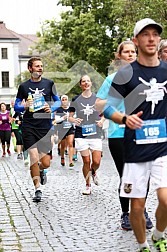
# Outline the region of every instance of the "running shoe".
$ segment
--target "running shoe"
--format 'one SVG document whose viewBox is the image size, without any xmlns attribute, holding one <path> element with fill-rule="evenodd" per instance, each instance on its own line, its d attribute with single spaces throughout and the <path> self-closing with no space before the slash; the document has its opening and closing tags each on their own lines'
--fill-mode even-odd
<svg viewBox="0 0 167 252">
<path fill-rule="evenodd" d="M 20 154 L 17 155 L 17 159 L 23 160 L 23 156 L 21 152 Z"/>
<path fill-rule="evenodd" d="M 129 213 L 128 212 L 124 212 L 121 216 L 121 225 L 122 229 L 127 230 L 127 231 L 132 230 L 129 218 Z"/>
<path fill-rule="evenodd" d="M 27 166 L 29 165 L 29 160 L 27 159 L 24 160 L 24 165 Z"/>
<path fill-rule="evenodd" d="M 7 152 L 10 157 L 11 155 L 11 153 L 9 149 L 7 149 Z"/>
<path fill-rule="evenodd" d="M 40 181 L 41 185 L 45 185 L 47 181 L 47 175 L 46 177 L 47 170 L 45 169 L 41 170 L 40 171 Z"/>
<path fill-rule="evenodd" d="M 91 186 L 87 185 L 86 184 L 86 189 L 84 190 L 82 194 L 85 195 L 90 195 L 91 193 Z"/>
<path fill-rule="evenodd" d="M 93 175 L 92 173 L 92 178 L 95 185 L 99 186 L 99 179 L 96 173 L 94 173 Z"/>
<path fill-rule="evenodd" d="M 153 244 L 156 250 L 156 251 L 161 252 L 166 252 L 167 250 L 167 240 L 164 238 L 163 237 L 158 240 L 155 240 L 153 234 L 152 237 L 151 236 Z"/>
<path fill-rule="evenodd" d="M 5 157 L 6 155 L 5 151 L 2 155 L 2 157 Z"/>
<path fill-rule="evenodd" d="M 71 163 L 70 162 L 69 167 L 73 167 L 74 165 L 75 164 Z"/>
<path fill-rule="evenodd" d="M 77 155 L 78 154 L 74 154 L 73 157 L 73 161 L 77 161 L 78 160 Z"/>
<path fill-rule="evenodd" d="M 146 229 L 151 229 L 153 226 L 153 224 L 149 216 L 148 215 L 147 211 L 146 210 L 145 208 L 144 214 L 146 219 Z"/>
<path fill-rule="evenodd" d="M 65 160 L 62 156 L 61 158 L 61 165 L 64 166 L 65 166 Z"/>
<path fill-rule="evenodd" d="M 149 248 L 145 247 L 140 250 L 138 251 L 141 252 L 151 252 L 151 250 Z"/>
<path fill-rule="evenodd" d="M 34 202 L 40 202 L 42 197 L 42 193 L 41 190 L 36 190 L 35 193 L 35 197 L 33 199 Z"/>
</svg>

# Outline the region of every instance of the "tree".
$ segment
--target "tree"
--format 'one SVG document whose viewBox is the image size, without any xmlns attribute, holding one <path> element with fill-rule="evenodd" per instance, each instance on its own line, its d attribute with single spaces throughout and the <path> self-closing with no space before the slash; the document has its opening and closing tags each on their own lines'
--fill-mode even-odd
<svg viewBox="0 0 167 252">
<path fill-rule="evenodd" d="M 45 33 L 45 41 L 51 40 L 62 45 L 62 50 L 66 52 L 66 60 L 70 68 L 74 64 L 79 60 L 85 60 L 89 62 L 95 69 L 101 73 L 105 73 L 108 64 L 113 55 L 113 46 L 114 36 L 111 36 L 111 32 L 110 27 L 115 27 L 114 19 L 113 19 L 111 14 L 112 6 L 111 2 L 115 2 L 110 0 L 111 1 L 105 1 L 105 4 L 102 4 L 99 0 L 97 4 L 95 0 L 92 8 L 90 4 L 91 1 L 72 1 L 66 1 L 62 4 L 71 4 L 73 7 L 73 9 L 61 14 L 62 21 L 58 23 L 52 20 L 47 30 L 44 27 Z M 115 32 L 115 28 L 112 28 L 112 34 Z M 77 4 L 73 5 L 77 2 Z"/>
<path fill-rule="evenodd" d="M 56 21 L 56 19 L 46 20 L 41 27 L 41 32 L 38 33 L 39 40 L 35 48 L 42 56 L 44 63 L 45 76 L 53 79 L 56 84 L 57 88 L 59 94 L 68 93 L 68 95 L 76 94 L 80 92 L 80 88 L 76 85 L 72 86 L 68 77 L 60 78 L 55 77 L 54 72 L 68 72 L 75 64 L 81 60 L 89 63 L 98 73 L 104 77 L 107 72 L 107 68 L 114 58 L 114 53 L 119 43 L 126 39 L 131 39 L 133 36 L 133 29 L 136 22 L 142 18 L 149 17 L 162 24 L 164 30 L 162 34 L 162 38 L 167 38 L 167 0 L 161 0 L 96 0 L 60 0 L 59 3 L 64 6 L 69 6 L 72 8 L 61 14 L 61 21 Z M 76 72 L 82 75 L 84 72 L 79 68 Z M 70 91 L 70 84 L 72 89 Z M 96 87 L 97 90 L 99 84 Z"/>
<path fill-rule="evenodd" d="M 85 60 L 101 74 L 105 75 L 107 67 L 109 66 L 111 61 L 114 57 L 114 53 L 119 43 L 126 39 L 131 39 L 133 36 L 133 29 L 136 21 L 146 17 L 152 18 L 163 25 L 164 29 L 162 36 L 163 38 L 167 37 L 167 1 L 165 0 L 102 0 L 61 0 L 58 2 L 64 6 L 70 6 L 71 9 L 61 14 L 61 21 L 52 20 L 48 20 L 44 23 L 42 31 L 39 35 L 43 45 L 42 50 L 58 45 L 62 53 L 61 55 L 67 64 L 68 69 L 72 67 L 78 60 Z M 57 57 L 54 53 L 51 54 L 54 55 Z M 49 54 L 47 58 L 50 58 Z"/>
<path fill-rule="evenodd" d="M 133 32 L 134 24 L 139 20 L 145 18 L 151 18 L 162 25 L 163 29 L 162 38 L 166 38 L 167 36 L 167 1 L 165 0 L 153 0 L 155 1 L 147 0 L 125 0 L 124 3 L 124 9 L 122 10 L 118 20 L 118 25 L 119 29 L 118 30 L 119 36 L 119 40 L 122 38 L 132 37 L 133 36 Z"/>
<path fill-rule="evenodd" d="M 18 88 L 20 84 L 30 78 L 30 74 L 29 71 L 26 71 L 18 75 L 15 79 L 15 87 Z"/>
</svg>

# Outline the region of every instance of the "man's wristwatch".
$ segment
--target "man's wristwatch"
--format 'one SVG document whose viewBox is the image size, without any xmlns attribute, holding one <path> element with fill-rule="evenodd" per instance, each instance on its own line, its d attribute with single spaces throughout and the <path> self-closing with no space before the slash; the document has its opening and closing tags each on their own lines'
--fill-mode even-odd
<svg viewBox="0 0 167 252">
<path fill-rule="evenodd" d="M 122 120 L 122 124 L 125 124 L 126 125 L 127 116 L 123 116 Z"/>
</svg>

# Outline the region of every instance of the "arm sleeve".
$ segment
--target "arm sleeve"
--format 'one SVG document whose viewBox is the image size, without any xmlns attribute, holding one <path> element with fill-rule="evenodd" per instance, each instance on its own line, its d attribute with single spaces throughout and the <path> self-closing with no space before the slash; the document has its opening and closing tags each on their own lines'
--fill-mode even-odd
<svg viewBox="0 0 167 252">
<path fill-rule="evenodd" d="M 20 98 L 16 98 L 14 106 L 14 110 L 17 112 L 24 112 L 25 110 L 24 106 L 22 105 L 21 104 L 22 100 Z"/>
<path fill-rule="evenodd" d="M 51 107 L 51 112 L 53 112 L 57 110 L 61 105 L 61 102 L 59 96 L 55 95 L 52 96 L 52 97 L 54 101 L 54 103 Z"/>
</svg>

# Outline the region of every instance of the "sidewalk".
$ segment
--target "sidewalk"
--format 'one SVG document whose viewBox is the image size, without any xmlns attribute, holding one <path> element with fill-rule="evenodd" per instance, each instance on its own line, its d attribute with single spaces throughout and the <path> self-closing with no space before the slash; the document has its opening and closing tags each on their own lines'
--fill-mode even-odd
<svg viewBox="0 0 167 252">
<path fill-rule="evenodd" d="M 11 157 L 0 158 L 0 248 L 0 252 L 89 252 L 114 252 L 137 251 L 137 245 L 132 231 L 123 231 L 120 227 L 120 218 L 121 212 L 118 197 L 117 189 L 119 181 L 117 173 L 109 152 L 106 139 L 103 141 L 104 151 L 101 166 L 98 173 L 100 178 L 101 183 L 99 187 L 92 184 L 92 194 L 88 196 L 81 195 L 85 185 L 82 173 L 82 164 L 80 156 L 74 167 L 70 169 L 68 166 L 62 167 L 60 164 L 60 158 L 57 154 L 57 146 L 54 147 L 52 164 L 47 173 L 48 181 L 46 185 L 42 186 L 43 196 L 42 202 L 36 204 L 31 200 L 34 195 L 34 188 L 29 173 L 29 168 L 24 166 L 23 160 L 17 160 L 17 155 L 13 153 Z M 151 187 L 147 202 L 147 211 L 155 223 L 154 213 L 156 206 L 155 194 Z M 149 243 L 151 244 L 151 231 L 147 231 Z M 66 157 L 66 162 L 68 161 L 68 157 Z"/>
</svg>

